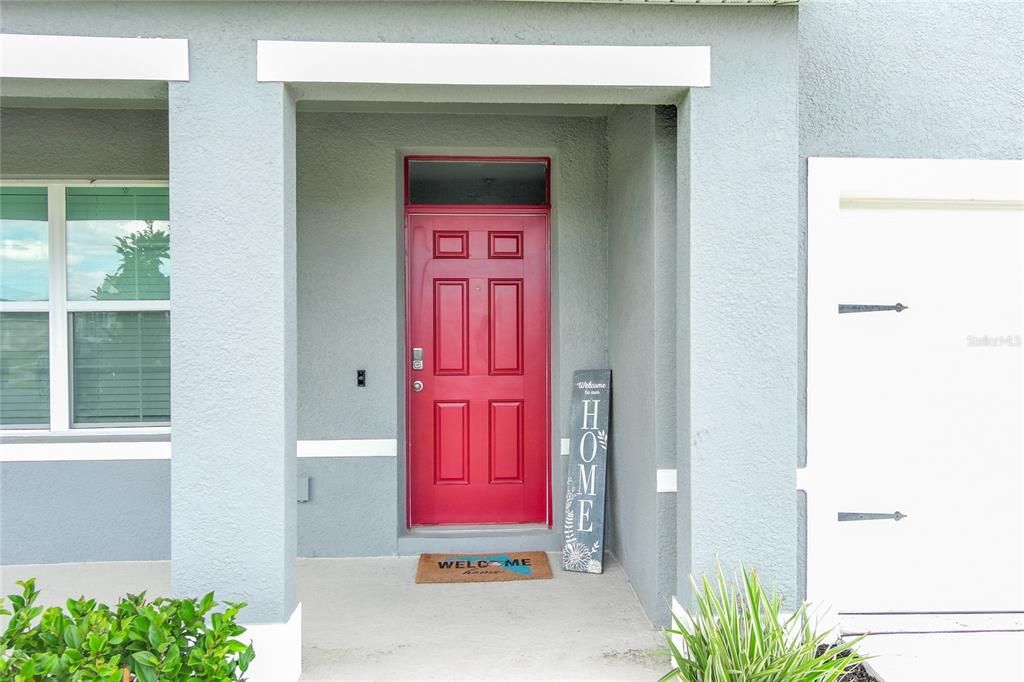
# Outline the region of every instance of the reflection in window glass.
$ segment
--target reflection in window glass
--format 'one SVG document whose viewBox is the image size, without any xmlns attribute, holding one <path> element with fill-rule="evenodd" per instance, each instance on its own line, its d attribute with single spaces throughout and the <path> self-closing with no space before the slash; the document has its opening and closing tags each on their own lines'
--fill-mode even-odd
<svg viewBox="0 0 1024 682">
<path fill-rule="evenodd" d="M 120 312 L 74 313 L 72 317 L 73 366 L 72 370 L 74 423 L 104 424 L 115 425 L 152 422 L 166 423 L 170 421 L 170 376 L 169 311 L 154 312 Z"/>
<path fill-rule="evenodd" d="M 49 421 L 49 343 L 48 314 L 44 312 L 17 313 L 0 313 L 0 425 L 29 427 L 46 425 Z"/>
<path fill-rule="evenodd" d="M 46 301 L 48 294 L 48 245 L 47 190 L 42 187 L 0 187 L 0 301 Z"/>
<path fill-rule="evenodd" d="M 422 159 L 408 159 L 408 203 L 413 204 L 542 205 L 547 203 L 547 178 L 548 164 L 543 161 L 434 160 Z"/>
<path fill-rule="evenodd" d="M 165 300 L 169 298 L 170 267 L 169 249 L 168 188 L 67 188 L 67 262 L 68 296 L 69 300 Z"/>
</svg>

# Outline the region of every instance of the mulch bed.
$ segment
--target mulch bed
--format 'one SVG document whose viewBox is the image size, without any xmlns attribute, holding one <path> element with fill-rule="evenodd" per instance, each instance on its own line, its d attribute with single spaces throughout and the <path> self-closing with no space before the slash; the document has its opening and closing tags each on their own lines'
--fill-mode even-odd
<svg viewBox="0 0 1024 682">
<path fill-rule="evenodd" d="M 839 682 L 881 682 L 876 678 L 868 673 L 863 664 L 847 667 L 847 673 L 841 678 Z M 818 649 L 818 654 L 824 653 L 827 649 L 834 648 L 827 645 L 821 645 Z"/>
</svg>

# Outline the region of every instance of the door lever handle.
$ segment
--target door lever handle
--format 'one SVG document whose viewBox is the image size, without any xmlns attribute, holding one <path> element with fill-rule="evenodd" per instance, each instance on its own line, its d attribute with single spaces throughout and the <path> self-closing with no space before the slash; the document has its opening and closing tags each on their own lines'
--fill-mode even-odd
<svg viewBox="0 0 1024 682">
<path fill-rule="evenodd" d="M 900 303 L 893 305 L 855 304 L 838 304 L 838 314 L 871 312 L 890 311 L 894 311 L 898 313 L 910 308 Z"/>
<path fill-rule="evenodd" d="M 840 522 L 851 521 L 891 520 L 898 521 L 908 516 L 898 511 L 897 511 L 892 513 L 869 513 L 847 512 L 838 512 L 837 520 Z"/>
</svg>

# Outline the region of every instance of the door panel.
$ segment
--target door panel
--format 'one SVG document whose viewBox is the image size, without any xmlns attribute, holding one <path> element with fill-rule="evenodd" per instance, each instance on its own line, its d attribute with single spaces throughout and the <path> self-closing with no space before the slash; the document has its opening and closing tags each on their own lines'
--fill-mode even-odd
<svg viewBox="0 0 1024 682">
<path fill-rule="evenodd" d="M 1024 608 L 1024 508 L 1022 504 L 1021 370 L 1022 279 L 1024 216 L 1020 210 L 933 210 L 845 208 L 834 231 L 815 234 L 814 258 L 822 275 L 812 280 L 809 305 L 808 464 L 813 476 L 808 494 L 808 588 L 810 598 L 825 601 L 840 611 L 986 611 Z M 838 304 L 898 304 L 907 309 L 839 314 Z M 901 518 L 853 517 L 849 514 L 895 514 Z"/>
<path fill-rule="evenodd" d="M 407 214 L 409 353 L 407 357 L 410 511 L 411 524 L 547 523 L 549 510 L 548 271 L 548 219 L 545 213 L 503 214 L 472 213 L 440 214 L 410 210 Z M 411 348 L 422 348 L 423 369 L 411 367 Z M 412 382 L 422 382 L 422 390 L 414 391 Z"/>
</svg>

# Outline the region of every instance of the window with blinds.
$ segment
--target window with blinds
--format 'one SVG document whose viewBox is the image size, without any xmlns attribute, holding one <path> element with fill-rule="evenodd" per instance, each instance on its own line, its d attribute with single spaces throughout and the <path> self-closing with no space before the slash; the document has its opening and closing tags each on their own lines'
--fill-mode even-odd
<svg viewBox="0 0 1024 682">
<path fill-rule="evenodd" d="M 99 424 L 112 425 L 142 422 L 170 422 L 170 376 L 169 311 L 155 312 L 93 312 L 73 314 L 73 390 L 74 420 L 75 424 Z"/>
<path fill-rule="evenodd" d="M 170 236 L 168 194 L 166 186 L 79 186 L 51 182 L 45 186 L 11 185 L 0 187 L 0 427 L 7 429 L 47 429 L 63 431 L 73 427 L 107 427 L 170 424 Z M 64 211 L 49 210 L 62 202 Z"/>
<path fill-rule="evenodd" d="M 119 301 L 168 301 L 170 281 L 170 237 L 167 188 L 100 187 L 67 188 L 67 293 L 69 301 L 94 301 L 89 310 L 71 312 L 71 374 L 72 422 L 76 425 L 94 424 L 112 426 L 142 423 L 168 423 L 170 419 L 170 375 L 169 312 L 164 305 L 150 311 L 122 310 Z"/>
<path fill-rule="evenodd" d="M 48 228 L 47 191 L 45 187 L 2 187 L 0 191 L 0 301 L 9 302 L 46 301 L 48 297 Z"/>
<path fill-rule="evenodd" d="M 50 383 L 49 379 L 48 262 L 48 203 L 46 187 L 0 187 L 0 426 L 11 428 L 44 428 L 49 422 Z"/>
<path fill-rule="evenodd" d="M 35 427 L 48 425 L 49 420 L 49 335 L 48 314 L 44 312 L 0 312 L 0 425 L 11 427 Z"/>
<path fill-rule="evenodd" d="M 69 300 L 165 300 L 169 298 L 170 265 L 169 250 L 168 194 L 166 188 L 71 187 L 67 189 L 67 275 Z"/>
</svg>

